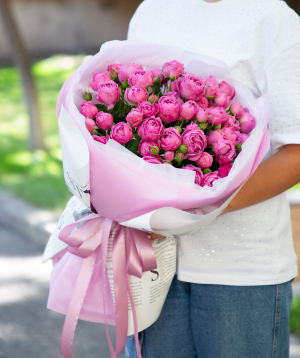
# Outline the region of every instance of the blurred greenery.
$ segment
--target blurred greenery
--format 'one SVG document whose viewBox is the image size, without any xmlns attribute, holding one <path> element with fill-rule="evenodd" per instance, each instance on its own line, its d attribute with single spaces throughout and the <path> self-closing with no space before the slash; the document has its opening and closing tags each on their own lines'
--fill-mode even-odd
<svg viewBox="0 0 300 358">
<path fill-rule="evenodd" d="M 292 306 L 290 318 L 290 331 L 296 334 L 300 337 L 300 297 L 294 297 L 292 304 Z"/>
</svg>

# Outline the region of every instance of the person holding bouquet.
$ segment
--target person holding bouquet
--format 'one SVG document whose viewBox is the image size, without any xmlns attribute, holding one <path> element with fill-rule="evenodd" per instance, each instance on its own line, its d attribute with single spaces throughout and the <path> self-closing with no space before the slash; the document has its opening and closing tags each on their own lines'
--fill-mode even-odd
<svg viewBox="0 0 300 358">
<path fill-rule="evenodd" d="M 300 181 L 300 116 L 298 108 L 300 101 L 300 18 L 281 0 L 145 0 L 138 8 L 130 23 L 128 40 L 149 42 L 177 46 L 215 58 L 226 63 L 239 80 L 249 87 L 257 98 L 265 93 L 269 98 L 271 109 L 269 128 L 271 136 L 271 148 L 269 154 L 231 202 L 225 212 L 204 229 L 178 238 L 178 264 L 177 271 L 159 319 L 151 326 L 140 334 L 143 358 L 201 358 L 255 358 L 260 357 L 285 358 L 289 357 L 289 318 L 292 299 L 291 281 L 297 276 L 297 260 L 293 245 L 289 206 L 284 192 Z M 136 358 L 134 339 L 129 336 L 126 347 L 126 358 Z M 157 239 L 157 235 L 152 234 L 151 239 Z M 229 87 L 223 90 L 230 91 Z"/>
</svg>

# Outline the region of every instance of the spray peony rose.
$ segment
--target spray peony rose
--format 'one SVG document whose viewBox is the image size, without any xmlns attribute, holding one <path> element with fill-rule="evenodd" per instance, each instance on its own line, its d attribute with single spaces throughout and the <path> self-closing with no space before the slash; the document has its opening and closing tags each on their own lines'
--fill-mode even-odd
<svg viewBox="0 0 300 358">
<path fill-rule="evenodd" d="M 212 147 L 213 145 L 216 141 L 225 139 L 224 135 L 223 130 L 218 129 L 212 132 L 207 136 L 207 140 L 208 146 Z"/>
<path fill-rule="evenodd" d="M 201 156 L 197 161 L 197 165 L 201 168 L 207 168 L 211 167 L 211 166 L 213 162 L 213 158 L 209 153 L 205 152 L 203 152 Z"/>
<path fill-rule="evenodd" d="M 80 113 L 84 116 L 90 118 L 94 118 L 98 112 L 98 110 L 96 106 L 91 103 L 93 102 L 89 101 L 83 101 L 83 102 L 80 106 Z"/>
<path fill-rule="evenodd" d="M 241 133 L 238 131 L 234 131 L 230 128 L 224 128 L 223 130 L 224 138 L 229 141 L 235 146 L 240 143 L 241 139 Z"/>
<path fill-rule="evenodd" d="M 174 160 L 174 152 L 170 151 L 168 151 L 164 153 L 164 156 L 165 160 L 172 161 Z"/>
<path fill-rule="evenodd" d="M 216 95 L 215 99 L 214 97 L 214 103 L 218 106 L 222 106 L 220 107 L 226 108 L 228 107 L 230 103 L 230 99 L 228 95 L 224 93 L 221 92 L 217 92 Z"/>
<path fill-rule="evenodd" d="M 181 107 L 179 101 L 175 98 L 171 96 L 164 96 L 159 99 L 158 104 L 158 115 L 164 122 L 169 123 L 177 121 L 178 119 Z"/>
<path fill-rule="evenodd" d="M 158 155 L 159 153 L 159 148 L 156 142 L 152 141 L 141 140 L 139 143 L 138 150 L 142 157 L 147 156 L 154 156 L 151 152 L 151 148 L 154 147 L 156 147 L 158 151 Z"/>
<path fill-rule="evenodd" d="M 142 122 L 144 117 L 143 113 L 138 109 L 134 108 L 127 114 L 126 119 L 126 121 L 131 125 L 134 127 L 138 127 Z"/>
<path fill-rule="evenodd" d="M 112 139 L 113 139 L 119 143 L 121 144 L 125 144 L 129 142 L 132 139 L 133 135 L 132 129 L 129 124 L 122 122 L 120 122 L 118 123 L 112 127 L 110 135 Z"/>
<path fill-rule="evenodd" d="M 215 142 L 213 146 L 213 150 L 216 155 L 216 159 L 219 164 L 222 165 L 231 163 L 236 155 L 236 151 L 235 147 L 230 141 L 226 140 L 219 140 Z"/>
<path fill-rule="evenodd" d="M 92 135 L 92 137 L 94 140 L 103 144 L 106 144 L 108 140 L 107 136 L 104 136 Z"/>
<path fill-rule="evenodd" d="M 222 124 L 222 129 L 225 128 L 230 128 L 234 131 L 239 131 L 240 129 L 240 125 L 238 120 L 233 116 L 227 115 L 226 119 L 225 120 Z"/>
<path fill-rule="evenodd" d="M 244 133 L 248 133 L 254 129 L 255 127 L 256 122 L 254 117 L 248 112 L 244 112 L 244 113 L 239 119 L 240 126 L 241 128 L 241 132 Z"/>
<path fill-rule="evenodd" d="M 235 94 L 235 89 L 225 81 L 222 81 L 219 85 L 219 90 L 227 95 L 230 99 L 231 101 L 234 98 Z"/>
<path fill-rule="evenodd" d="M 244 133 L 241 133 L 241 139 L 240 143 L 243 144 L 249 137 L 249 135 Z"/>
<path fill-rule="evenodd" d="M 100 112 L 97 113 L 96 119 L 96 123 L 98 127 L 104 130 L 107 130 L 111 128 L 113 124 L 113 117 L 111 114 L 100 111 Z"/>
<path fill-rule="evenodd" d="M 201 170 L 201 169 L 198 168 L 192 165 L 188 165 L 184 167 L 183 168 L 183 169 L 188 170 L 196 171 L 195 172 L 195 184 L 200 185 L 198 186 L 202 186 L 203 174 Z"/>
<path fill-rule="evenodd" d="M 211 107 L 207 109 L 208 116 L 208 120 L 211 124 L 215 125 L 219 125 L 223 123 L 226 119 L 227 115 L 225 110 L 223 107 L 217 106 L 215 107 Z"/>
<path fill-rule="evenodd" d="M 163 74 L 164 77 L 174 79 L 172 78 L 176 79 L 181 75 L 184 69 L 184 65 L 175 60 L 174 60 L 164 64 L 162 68 Z"/>
<path fill-rule="evenodd" d="M 138 105 L 138 109 L 143 113 L 143 117 L 145 118 L 149 117 L 154 116 L 158 113 L 158 107 L 156 104 L 152 104 L 146 100 Z"/>
<path fill-rule="evenodd" d="M 218 176 L 221 178 L 227 177 L 232 167 L 232 165 L 231 164 L 227 164 L 225 165 L 221 165 L 218 169 Z"/>
<path fill-rule="evenodd" d="M 201 131 L 201 130 L 198 125 L 197 123 L 193 122 L 192 122 L 188 125 L 187 125 L 183 133 L 184 134 L 189 131 L 194 130 L 196 130 Z"/>
<path fill-rule="evenodd" d="M 140 137 L 145 140 L 152 141 L 157 141 L 160 137 L 164 128 L 162 124 L 162 122 L 160 118 L 155 118 L 154 116 L 147 118 L 146 118 L 144 122 L 138 127 L 138 131 L 137 132 Z"/>
<path fill-rule="evenodd" d="M 197 103 L 200 109 L 201 108 L 205 110 L 208 108 L 208 99 L 206 97 L 202 97 L 198 102 L 197 100 Z"/>
<path fill-rule="evenodd" d="M 161 137 L 158 140 L 158 144 L 160 148 L 166 151 L 174 151 L 179 148 L 182 142 L 180 133 L 179 133 L 175 128 L 171 127 L 169 128 L 165 128 L 162 133 Z"/>
<path fill-rule="evenodd" d="M 164 163 L 162 159 L 159 157 L 150 156 L 146 156 L 142 158 L 144 160 L 149 163 L 154 164 L 162 164 Z"/>
<path fill-rule="evenodd" d="M 137 104 L 141 103 L 147 100 L 148 94 L 147 90 L 145 88 L 136 86 L 132 86 L 134 87 L 126 88 L 125 93 L 125 97 L 127 101 L 132 103 Z"/>
<path fill-rule="evenodd" d="M 205 85 L 204 80 L 200 77 L 199 77 L 192 75 L 187 75 L 185 76 L 179 80 L 178 86 L 181 96 L 187 100 L 199 101 L 203 95 L 204 89 L 205 89 Z"/>
<path fill-rule="evenodd" d="M 158 82 L 162 82 L 163 80 L 163 73 L 161 69 L 155 69 L 151 71 L 153 72 L 152 73 L 155 80 L 156 79 Z"/>
<path fill-rule="evenodd" d="M 149 86 L 153 86 L 154 80 L 154 79 L 153 75 L 151 71 L 137 71 L 129 77 L 128 82 L 131 86 L 136 86 L 146 88 Z"/>
<path fill-rule="evenodd" d="M 183 133 L 182 138 L 182 144 L 186 145 L 187 147 L 187 151 L 185 154 L 185 158 L 187 158 L 192 161 L 197 161 L 201 156 L 203 152 L 207 145 L 207 139 L 205 135 L 202 130 L 188 130 Z"/>
<path fill-rule="evenodd" d="M 178 93 L 180 92 L 179 89 L 178 84 L 179 86 L 179 79 L 176 80 L 171 83 L 171 91 L 174 92 Z M 168 82 L 167 85 L 169 87 L 170 82 Z"/>
<path fill-rule="evenodd" d="M 208 98 L 209 99 L 213 99 L 216 95 L 219 89 L 218 87 L 218 83 L 215 79 L 214 77 L 210 76 L 209 78 L 205 80 L 205 85 L 204 96 Z"/>
<path fill-rule="evenodd" d="M 199 109 L 199 107 L 196 102 L 190 100 L 186 102 L 181 105 L 180 117 L 185 120 L 192 120 L 196 116 Z"/>
<path fill-rule="evenodd" d="M 126 79 L 127 81 L 129 77 L 137 71 L 142 71 L 143 69 L 144 68 L 140 65 L 134 63 L 121 66 L 118 72 L 118 78 L 120 83 L 123 83 Z"/>
<path fill-rule="evenodd" d="M 220 178 L 217 171 L 209 173 L 203 175 L 202 186 L 206 186 L 213 187 L 213 182 L 219 179 L 221 179 Z"/>
<path fill-rule="evenodd" d="M 91 134 L 94 131 L 95 127 L 95 123 L 93 119 L 86 117 L 85 120 L 85 124 L 87 129 Z"/>
<path fill-rule="evenodd" d="M 168 96 L 176 98 L 179 102 L 181 106 L 184 103 L 182 99 L 181 98 L 179 93 L 174 91 L 171 91 L 166 93 L 165 92 L 164 96 Z"/>
<path fill-rule="evenodd" d="M 237 118 L 243 117 L 241 116 L 244 114 L 244 110 L 242 105 L 239 103 L 233 103 L 232 105 L 231 103 L 230 109 L 231 113 Z"/>
<path fill-rule="evenodd" d="M 208 115 L 207 111 L 202 108 L 199 108 L 198 112 L 197 113 L 196 118 L 198 121 L 199 122 L 206 122 L 208 119 Z"/>
<path fill-rule="evenodd" d="M 104 71 L 106 72 L 101 72 L 93 73 L 93 77 L 92 82 L 89 82 L 89 85 L 95 92 L 96 90 L 97 92 L 99 83 L 104 82 L 110 81 L 111 79 L 110 75 L 108 71 Z"/>
<path fill-rule="evenodd" d="M 114 108 L 113 107 L 113 106 L 120 98 L 120 89 L 117 84 L 113 81 L 106 81 L 108 82 L 103 82 L 99 83 L 98 90 L 98 94 L 95 98 L 100 102 L 108 105 L 108 109 Z"/>
</svg>

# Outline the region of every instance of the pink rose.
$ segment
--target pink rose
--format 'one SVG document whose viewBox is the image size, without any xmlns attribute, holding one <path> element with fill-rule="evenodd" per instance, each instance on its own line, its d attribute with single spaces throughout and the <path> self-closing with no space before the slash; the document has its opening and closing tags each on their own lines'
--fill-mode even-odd
<svg viewBox="0 0 300 358">
<path fill-rule="evenodd" d="M 168 96 L 176 98 L 179 102 L 181 106 L 184 103 L 182 99 L 181 98 L 179 93 L 174 91 L 171 91 L 166 93 L 165 92 L 164 96 Z"/>
<path fill-rule="evenodd" d="M 201 130 L 198 125 L 197 123 L 193 122 L 192 122 L 188 125 L 187 125 L 183 133 L 184 134 L 189 131 L 193 130 L 197 130 L 201 131 Z"/>
<path fill-rule="evenodd" d="M 113 124 L 113 117 L 111 114 L 100 111 L 100 112 L 97 113 L 96 119 L 96 123 L 98 127 L 104 130 L 106 130 L 110 129 Z"/>
<path fill-rule="evenodd" d="M 207 136 L 207 140 L 208 146 L 213 147 L 213 145 L 216 141 L 225 139 L 224 135 L 223 130 L 217 129 L 212 132 Z"/>
<path fill-rule="evenodd" d="M 87 130 L 91 133 L 93 132 L 95 127 L 95 123 L 93 119 L 86 117 L 85 119 L 85 123 Z"/>
<path fill-rule="evenodd" d="M 151 71 L 137 71 L 129 77 L 128 82 L 131 86 L 136 86 L 146 88 L 149 86 L 153 86 L 154 80 L 154 79 L 153 75 Z"/>
<path fill-rule="evenodd" d="M 127 114 L 126 119 L 126 121 L 131 125 L 134 127 L 138 127 L 142 122 L 144 117 L 143 113 L 138 109 L 134 108 Z"/>
<path fill-rule="evenodd" d="M 235 147 L 230 141 L 226 140 L 219 140 L 215 142 L 213 146 L 213 150 L 216 155 L 216 159 L 217 161 L 220 165 L 227 164 L 231 163 L 236 155 L 236 151 Z"/>
<path fill-rule="evenodd" d="M 214 77 L 210 76 L 209 78 L 205 80 L 205 85 L 204 96 L 208 98 L 209 99 L 213 99 L 215 96 L 219 88 L 218 87 L 218 83 L 215 79 Z"/>
<path fill-rule="evenodd" d="M 95 91 L 99 90 L 98 89 L 98 84 L 102 82 L 106 82 L 111 80 L 111 79 L 110 75 L 108 71 L 104 71 L 106 72 L 101 72 L 93 73 L 93 77 L 92 82 L 89 82 L 89 86 Z"/>
<path fill-rule="evenodd" d="M 216 95 L 215 99 L 214 97 L 214 103 L 218 106 L 222 106 L 220 107 L 226 108 L 228 107 L 230 103 L 230 99 L 228 95 L 224 93 L 221 92 L 217 92 Z"/>
<path fill-rule="evenodd" d="M 213 158 L 209 153 L 205 152 L 203 152 L 201 156 L 197 161 L 197 165 L 201 168 L 207 168 L 211 167 L 211 166 L 213 162 Z"/>
<path fill-rule="evenodd" d="M 179 91 L 179 86 L 178 88 L 179 83 L 179 79 L 176 80 L 171 83 L 171 91 L 174 92 L 178 93 Z M 169 87 L 169 83 L 168 81 L 168 85 Z"/>
<path fill-rule="evenodd" d="M 206 110 L 202 108 L 199 108 L 198 112 L 197 113 L 196 117 L 199 123 L 200 122 L 206 122 L 208 119 L 208 114 Z"/>
<path fill-rule="evenodd" d="M 209 173 L 203 175 L 202 186 L 206 186 L 213 187 L 213 182 L 219 179 L 221 179 L 220 178 L 217 171 Z"/>
<path fill-rule="evenodd" d="M 98 112 L 98 110 L 96 106 L 90 101 L 83 101 L 81 105 L 80 106 L 80 113 L 84 116 L 90 118 L 94 118 Z"/>
<path fill-rule="evenodd" d="M 181 75 L 184 69 L 184 65 L 175 60 L 174 60 L 164 64 L 162 68 L 163 72 L 163 76 L 167 78 L 174 79 L 172 78 L 176 79 Z"/>
<path fill-rule="evenodd" d="M 158 140 L 158 144 L 160 148 L 166 151 L 174 151 L 180 147 L 182 141 L 180 133 L 175 129 L 175 128 L 171 127 L 169 128 L 165 128 L 162 133 L 161 137 Z"/>
<path fill-rule="evenodd" d="M 98 94 L 95 98 L 100 102 L 108 105 L 108 109 L 111 109 L 115 103 L 119 101 L 120 97 L 120 89 L 117 84 L 113 81 L 106 81 L 108 82 L 103 82 L 99 83 L 98 90 Z"/>
<path fill-rule="evenodd" d="M 256 123 L 255 119 L 250 113 L 246 112 L 245 111 L 241 118 L 239 118 L 239 122 L 241 127 L 241 132 L 244 133 L 248 133 L 252 131 L 255 127 Z"/>
<path fill-rule="evenodd" d="M 161 69 L 156 69 L 152 70 L 152 72 L 154 79 L 157 79 L 157 81 L 162 82 L 163 80 L 163 73 Z"/>
<path fill-rule="evenodd" d="M 159 99 L 158 104 L 158 111 L 159 109 L 158 115 L 164 122 L 169 123 L 174 122 L 178 119 L 181 107 L 179 102 L 176 98 L 169 96 L 164 96 Z"/>
<path fill-rule="evenodd" d="M 206 97 L 202 97 L 197 103 L 200 109 L 201 108 L 205 110 L 208 108 L 208 99 Z"/>
<path fill-rule="evenodd" d="M 144 118 L 151 117 L 151 116 L 155 116 L 158 112 L 158 108 L 157 104 L 152 104 L 146 100 L 138 105 L 138 109 L 143 113 Z"/>
<path fill-rule="evenodd" d="M 112 127 L 110 135 L 112 139 L 113 139 L 119 143 L 121 144 L 125 144 L 129 142 L 132 139 L 133 135 L 132 129 L 129 124 L 122 122 L 120 122 L 118 123 Z"/>
<path fill-rule="evenodd" d="M 238 120 L 233 116 L 227 115 L 226 119 L 225 120 L 222 124 L 222 128 L 230 128 L 234 131 L 239 131 L 240 129 L 240 125 Z"/>
<path fill-rule="evenodd" d="M 111 64 L 113 65 L 109 65 L 107 69 L 112 77 L 117 79 L 118 77 L 118 73 L 120 69 L 122 66 L 122 64 Z"/>
<path fill-rule="evenodd" d="M 192 165 L 188 165 L 182 168 L 182 169 L 195 171 L 195 184 L 200 185 L 198 186 L 202 186 L 203 174 L 201 170 L 201 169 L 198 168 Z"/>
<path fill-rule="evenodd" d="M 145 119 L 145 120 L 138 128 L 138 134 L 142 139 L 150 141 L 157 141 L 160 137 L 164 128 L 162 124 L 162 122 L 160 118 L 156 118 L 153 116 Z"/>
<path fill-rule="evenodd" d="M 243 117 L 241 116 L 244 114 L 244 110 L 242 105 L 239 103 L 233 103 L 232 105 L 231 103 L 230 109 L 231 113 L 237 118 Z"/>
<path fill-rule="evenodd" d="M 229 96 L 230 100 L 232 100 L 234 98 L 235 94 L 235 89 L 225 81 L 222 81 L 219 85 L 219 90 L 224 93 L 228 96 Z"/>
<path fill-rule="evenodd" d="M 185 120 L 192 120 L 196 115 L 199 109 L 199 107 L 196 102 L 190 100 L 186 102 L 181 105 L 180 117 Z"/>
<path fill-rule="evenodd" d="M 190 131 L 185 131 L 182 136 L 182 144 L 186 145 L 187 147 L 187 152 L 185 153 L 185 157 L 192 161 L 197 161 L 201 156 L 203 152 L 207 145 L 207 139 L 203 131 L 201 130 L 188 130 Z"/>
<path fill-rule="evenodd" d="M 232 169 L 232 165 L 231 164 L 227 164 L 225 165 L 221 165 L 218 169 L 218 176 L 221 178 L 227 177 L 231 169 Z"/>
<path fill-rule="evenodd" d="M 158 102 L 159 98 L 157 95 L 153 94 L 149 96 L 148 101 L 152 104 L 156 104 Z"/>
<path fill-rule="evenodd" d="M 230 128 L 224 128 L 223 130 L 224 138 L 229 141 L 235 146 L 240 143 L 241 139 L 241 133 L 238 131 L 234 131 Z"/>
<path fill-rule="evenodd" d="M 149 163 L 154 164 L 162 164 L 164 163 L 162 159 L 160 157 L 148 156 L 144 156 L 142 159 Z"/>
<path fill-rule="evenodd" d="M 188 100 L 199 101 L 203 95 L 204 90 L 205 88 L 205 84 L 203 79 L 199 77 L 192 75 L 187 75 L 185 76 L 179 80 L 179 91 L 182 97 Z"/>
<path fill-rule="evenodd" d="M 106 144 L 108 140 L 109 139 L 105 136 L 92 135 L 92 137 L 94 140 L 103 144 Z"/>
<path fill-rule="evenodd" d="M 249 135 L 244 133 L 241 133 L 241 139 L 240 143 L 243 144 L 249 137 Z"/>
<path fill-rule="evenodd" d="M 215 107 L 211 107 L 207 109 L 208 116 L 208 120 L 211 124 L 215 125 L 219 125 L 223 123 L 226 119 L 227 115 L 225 110 L 223 107 L 217 106 Z"/>
<path fill-rule="evenodd" d="M 143 70 L 143 67 L 140 65 L 134 63 L 121 66 L 118 72 L 118 78 L 120 83 L 123 83 L 126 79 L 127 81 L 129 77 L 137 71 L 142 70 Z"/>
<path fill-rule="evenodd" d="M 174 152 L 170 151 L 168 151 L 164 153 L 164 156 L 165 160 L 172 161 L 174 160 Z"/>
<path fill-rule="evenodd" d="M 127 101 L 132 103 L 137 104 L 141 103 L 147 100 L 148 94 L 147 90 L 145 88 L 136 86 L 132 86 L 134 87 L 126 88 L 125 95 L 125 97 Z"/>
<path fill-rule="evenodd" d="M 147 156 L 153 156 L 153 154 L 151 152 L 151 148 L 153 147 L 157 147 L 159 154 L 159 149 L 157 143 L 153 141 L 149 141 L 141 140 L 139 143 L 139 144 L 138 150 L 142 157 Z"/>
</svg>

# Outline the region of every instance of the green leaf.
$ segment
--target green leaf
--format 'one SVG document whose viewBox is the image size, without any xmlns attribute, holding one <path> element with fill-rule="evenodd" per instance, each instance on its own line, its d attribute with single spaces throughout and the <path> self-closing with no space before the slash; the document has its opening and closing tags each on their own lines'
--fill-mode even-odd
<svg viewBox="0 0 300 358">
<path fill-rule="evenodd" d="M 138 154 L 138 148 L 140 140 L 134 139 L 133 139 L 130 141 L 125 145 L 127 149 L 134 153 L 134 154 Z"/>
<path fill-rule="evenodd" d="M 105 105 L 101 104 L 96 104 L 95 106 L 97 107 L 99 111 L 108 112 L 107 109 L 107 107 Z"/>
</svg>

